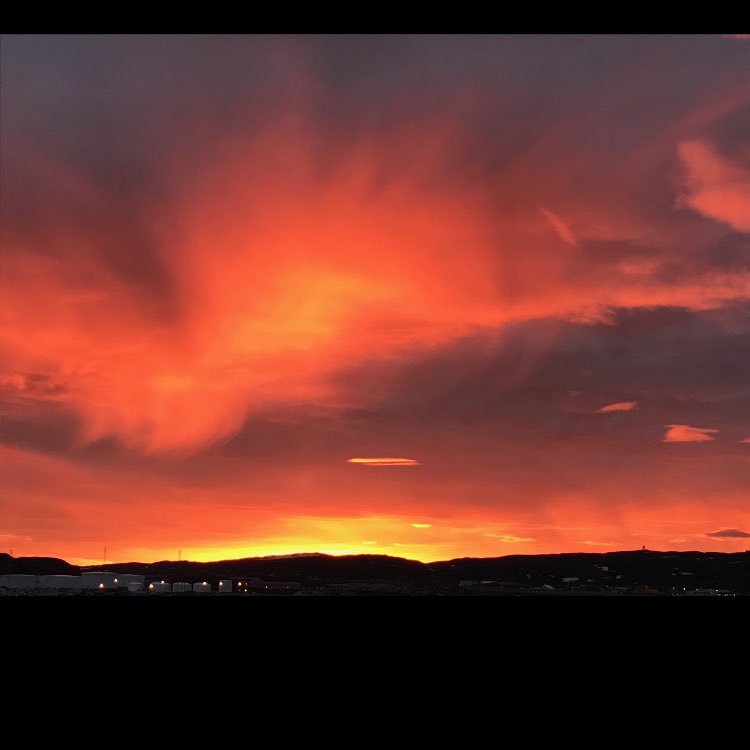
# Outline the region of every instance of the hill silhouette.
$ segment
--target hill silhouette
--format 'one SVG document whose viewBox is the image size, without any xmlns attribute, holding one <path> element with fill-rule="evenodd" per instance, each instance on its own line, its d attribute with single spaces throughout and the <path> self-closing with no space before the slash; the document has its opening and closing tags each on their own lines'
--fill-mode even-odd
<svg viewBox="0 0 750 750">
<path fill-rule="evenodd" d="M 0 574 L 12 573 L 38 575 L 76 575 L 80 573 L 80 568 L 61 559 L 48 557 L 26 557 L 12 558 L 8 553 L 0 553 Z"/>
<path fill-rule="evenodd" d="M 166 560 L 151 563 L 129 562 L 83 567 L 75 566 L 56 558 L 26 557 L 14 558 L 0 553 L 0 573 L 59 574 L 77 574 L 82 570 L 102 570 L 143 574 L 147 579 L 192 582 L 206 580 L 214 583 L 223 578 L 249 578 L 272 582 L 292 581 L 305 585 L 382 584 L 397 585 L 407 592 L 424 593 L 450 593 L 457 589 L 461 581 L 492 581 L 538 587 L 564 588 L 576 585 L 620 587 L 643 586 L 728 589 L 750 595 L 750 553 L 642 551 L 535 555 L 514 555 L 491 558 L 465 558 L 427 563 L 383 555 L 357 555 L 335 556 L 314 553 L 272 557 L 199 562 Z"/>
</svg>

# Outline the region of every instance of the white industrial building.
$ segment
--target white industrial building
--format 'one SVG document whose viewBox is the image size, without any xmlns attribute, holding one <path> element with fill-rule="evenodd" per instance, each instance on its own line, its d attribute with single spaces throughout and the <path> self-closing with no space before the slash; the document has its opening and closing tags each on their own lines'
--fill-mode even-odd
<svg viewBox="0 0 750 750">
<path fill-rule="evenodd" d="M 48 575 L 10 574 L 0 575 L 0 587 L 15 590 L 26 590 L 43 594 L 53 594 L 59 592 L 77 592 L 90 593 L 116 592 L 141 593 L 145 590 L 149 593 L 157 594 L 172 593 L 188 593 L 203 594 L 212 593 L 212 584 L 206 581 L 192 583 L 183 581 L 172 583 L 162 580 L 152 581 L 146 586 L 145 575 L 99 571 L 85 571 L 78 575 Z M 217 593 L 233 593 L 233 579 L 221 579 L 218 583 Z"/>
<path fill-rule="evenodd" d="M 76 590 L 80 591 L 82 587 L 82 581 L 81 576 L 67 575 L 45 575 L 43 576 L 37 576 L 38 582 L 37 588 L 57 590 Z"/>
<path fill-rule="evenodd" d="M 0 576 L 0 586 L 12 589 L 29 589 L 38 588 L 38 576 L 26 574 L 7 574 Z"/>
<path fill-rule="evenodd" d="M 91 572 L 81 572 L 82 588 L 85 589 L 113 590 L 118 588 L 119 582 L 118 574 L 110 572 L 91 571 Z"/>
<path fill-rule="evenodd" d="M 14 574 L 0 576 L 0 587 L 5 587 L 11 589 L 26 589 L 42 591 L 73 590 L 81 591 L 82 585 L 82 580 L 80 576 L 68 575 L 44 575 Z"/>
<path fill-rule="evenodd" d="M 60 590 L 107 590 L 126 589 L 130 591 L 142 591 L 145 579 L 143 575 L 93 572 L 85 572 L 80 575 L 46 575 L 12 574 L 0 576 L 0 586 L 12 589 Z"/>
<path fill-rule="evenodd" d="M 145 586 L 145 576 L 137 574 L 124 574 L 120 573 L 115 580 L 118 588 L 124 588 L 130 591 L 143 591 Z"/>
</svg>

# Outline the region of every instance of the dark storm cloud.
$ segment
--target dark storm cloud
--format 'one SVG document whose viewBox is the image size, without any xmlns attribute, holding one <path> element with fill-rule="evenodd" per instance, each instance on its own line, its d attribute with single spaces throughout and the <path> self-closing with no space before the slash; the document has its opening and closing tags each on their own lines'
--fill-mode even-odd
<svg viewBox="0 0 750 750">
<path fill-rule="evenodd" d="M 69 274 L 85 278 L 89 265 L 104 266 L 131 284 L 151 315 L 174 317 L 179 311 L 165 257 L 184 241 L 175 226 L 174 202 L 176 186 L 169 165 L 180 164 L 183 178 L 189 181 L 210 153 L 219 132 L 254 127 L 264 111 L 282 96 L 277 85 L 284 75 L 285 53 L 266 38 L 129 36 L 5 36 L 2 47 L 3 233 L 8 239 L 35 237 L 30 251 L 64 259 L 72 254 L 66 239 L 73 236 L 80 246 L 82 234 L 88 244 L 76 249 L 78 261 Z"/>
<path fill-rule="evenodd" d="M 701 55 L 695 55 L 695 40 L 689 37 L 578 36 L 491 36 L 429 35 L 280 37 L 276 36 L 61 36 L 4 38 L 4 135 L 13 142 L 25 138 L 40 141 L 107 175 L 114 158 L 119 176 L 127 180 L 127 164 L 141 169 L 193 121 L 199 129 L 195 146 L 207 125 L 244 130 L 275 111 L 290 93 L 307 97 L 327 125 L 364 128 L 373 121 L 383 126 L 431 103 L 437 108 L 449 106 L 469 88 L 462 101 L 472 104 L 472 91 L 481 102 L 466 110 L 479 137 L 473 165 L 487 164 L 488 155 L 494 173 L 504 152 L 516 154 L 523 143 L 507 143 L 503 136 L 515 131 L 535 140 L 568 116 L 568 124 L 596 137 L 611 152 L 626 151 L 695 106 L 696 90 L 707 92 L 720 80 L 725 88 L 743 80 L 739 63 L 747 57 L 747 50 L 702 38 Z M 616 130 L 601 127 L 605 122 L 621 124 Z M 631 99 L 637 96 L 640 106 L 634 112 Z M 641 75 L 651 65 L 651 75 Z"/>
<path fill-rule="evenodd" d="M 605 430 L 608 423 L 591 415 L 604 404 L 620 401 L 639 401 L 640 412 L 618 415 L 621 428 L 651 421 L 661 430 L 661 415 L 672 412 L 676 419 L 710 416 L 739 425 L 750 417 L 750 312 L 743 306 L 730 310 L 701 313 L 669 308 L 612 310 L 608 322 L 592 325 L 542 321 L 506 326 L 502 333 L 468 338 L 446 347 L 384 362 L 372 361 L 342 375 L 341 386 L 373 395 L 380 408 L 405 420 L 419 418 L 431 421 L 465 420 L 469 423 L 513 417 L 528 425 L 576 425 L 578 429 Z"/>
<path fill-rule="evenodd" d="M 176 147 L 179 157 L 200 163 L 218 132 L 247 133 L 264 121 L 279 117 L 290 98 L 298 98 L 333 140 L 350 147 L 367 132 L 396 125 L 432 109 L 443 118 L 448 109 L 473 134 L 456 153 L 446 155 L 450 171 L 489 177 L 505 199 L 503 172 L 533 145 L 541 162 L 567 140 L 575 152 L 582 137 L 593 150 L 578 170 L 622 171 L 623 160 L 638 145 L 695 108 L 696 91 L 709 94 L 719 80 L 725 88 L 743 80 L 735 69 L 745 51 L 704 38 L 701 56 L 695 54 L 695 40 L 688 37 L 462 36 L 336 36 L 332 37 L 222 36 L 140 36 L 84 37 L 64 36 L 5 38 L 3 48 L 3 130 L 7 145 L 35 143 L 75 163 L 96 181 L 154 195 L 165 187 L 159 180 L 159 163 Z M 695 134 L 688 128 L 673 135 L 675 141 Z M 665 46 L 670 50 L 669 66 L 664 66 Z M 647 77 L 642 70 L 658 62 Z"/>
</svg>

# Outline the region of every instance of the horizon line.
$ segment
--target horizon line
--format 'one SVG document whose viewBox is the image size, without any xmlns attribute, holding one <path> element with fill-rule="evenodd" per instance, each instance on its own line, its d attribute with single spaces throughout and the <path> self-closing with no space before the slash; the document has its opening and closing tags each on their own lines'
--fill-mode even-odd
<svg viewBox="0 0 750 750">
<path fill-rule="evenodd" d="M 603 555 L 635 553 L 680 554 L 719 554 L 723 555 L 750 554 L 750 548 L 743 551 L 699 550 L 661 550 L 642 548 L 640 549 L 626 549 L 597 552 L 584 551 L 537 553 L 519 553 L 482 557 L 467 556 L 427 561 L 396 555 L 372 553 L 338 554 L 315 552 L 305 552 L 277 555 L 228 558 L 207 561 L 193 560 L 178 560 L 164 559 L 145 562 L 134 560 L 127 560 L 119 562 L 94 563 L 85 565 L 79 565 L 61 557 L 37 556 L 13 556 L 6 552 L 0 554 L 13 560 L 28 559 L 55 559 L 81 569 L 105 567 L 111 565 L 135 564 L 140 565 L 155 565 L 160 563 L 191 564 L 210 564 L 256 560 L 274 560 L 307 557 L 343 558 L 350 557 L 384 557 L 418 563 L 425 566 L 462 560 L 492 560 L 510 557 L 544 557 L 566 555 Z"/>
</svg>

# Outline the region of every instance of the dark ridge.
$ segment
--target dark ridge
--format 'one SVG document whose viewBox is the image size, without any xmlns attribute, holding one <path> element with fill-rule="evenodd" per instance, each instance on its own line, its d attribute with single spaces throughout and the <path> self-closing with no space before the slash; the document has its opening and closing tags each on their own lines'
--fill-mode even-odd
<svg viewBox="0 0 750 750">
<path fill-rule="evenodd" d="M 251 577 L 306 582 L 333 580 L 344 582 L 365 581 L 419 580 L 425 577 L 426 567 L 422 562 L 383 555 L 358 555 L 338 557 L 320 554 L 270 558 L 250 558 L 212 562 L 162 561 L 151 563 L 125 563 L 87 567 L 86 570 L 110 570 L 114 572 L 128 572 L 175 580 L 192 580 Z"/>
<path fill-rule="evenodd" d="M 19 574 L 44 575 L 79 575 L 80 567 L 72 565 L 61 559 L 48 557 L 26 557 L 12 558 L 8 553 L 0 553 L 0 574 L 14 573 Z"/>
<path fill-rule="evenodd" d="M 750 552 L 731 553 L 711 552 L 662 552 L 641 550 L 625 552 L 516 555 L 493 558 L 464 558 L 428 563 L 383 555 L 363 555 L 333 556 L 322 554 L 309 554 L 206 562 L 172 561 L 116 563 L 79 568 L 57 558 L 12 558 L 6 554 L 0 554 L 0 573 L 77 574 L 82 570 L 142 573 L 147 579 L 192 582 L 206 580 L 215 584 L 221 578 L 253 578 L 273 582 L 296 582 L 302 584 L 402 584 L 405 590 L 417 592 L 453 593 L 461 581 L 490 581 L 560 589 L 573 585 L 619 587 L 639 586 L 731 589 L 737 593 L 750 594 Z"/>
<path fill-rule="evenodd" d="M 581 584 L 590 583 L 597 585 L 624 586 L 670 586 L 683 585 L 689 588 L 714 587 L 719 586 L 750 593 L 750 553 L 688 552 L 658 552 L 641 550 L 630 552 L 585 553 L 569 553 L 545 555 L 518 555 L 496 558 L 466 558 L 430 564 L 433 568 L 453 578 L 475 580 L 493 580 L 526 583 L 530 585 L 555 585 L 564 578 L 577 578 Z"/>
</svg>

